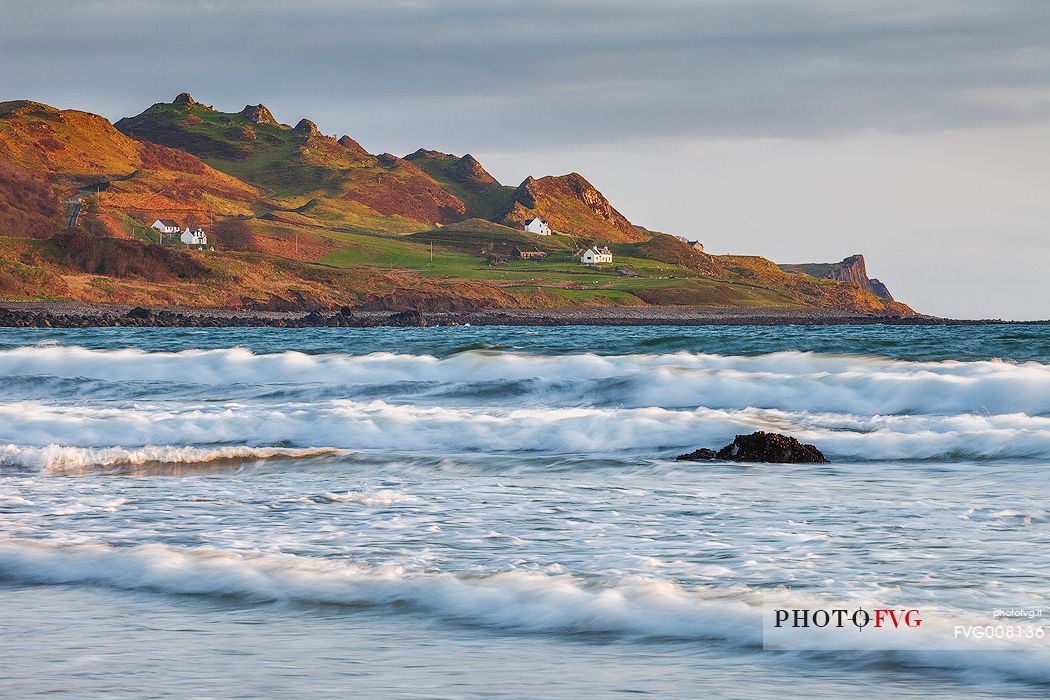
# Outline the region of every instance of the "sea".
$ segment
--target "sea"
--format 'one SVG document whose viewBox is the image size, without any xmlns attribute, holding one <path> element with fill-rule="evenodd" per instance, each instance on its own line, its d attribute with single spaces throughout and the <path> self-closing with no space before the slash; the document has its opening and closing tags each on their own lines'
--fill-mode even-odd
<svg viewBox="0 0 1050 700">
<path fill-rule="evenodd" d="M 1050 651 L 1043 643 L 959 642 L 957 626 L 992 626 L 1003 609 L 1030 609 L 1037 627 L 1050 615 L 1050 327 L 1037 325 L 873 327 L 455 327 L 347 329 L 0 329 L 0 697 L 7 698 L 619 698 L 1049 697 Z M 764 610 L 917 609 L 926 621 L 924 643 L 886 647 L 858 626 L 848 647 L 768 648 Z M 675 461 L 676 455 L 761 430 L 791 435 L 824 451 L 830 464 L 781 465 Z"/>
</svg>

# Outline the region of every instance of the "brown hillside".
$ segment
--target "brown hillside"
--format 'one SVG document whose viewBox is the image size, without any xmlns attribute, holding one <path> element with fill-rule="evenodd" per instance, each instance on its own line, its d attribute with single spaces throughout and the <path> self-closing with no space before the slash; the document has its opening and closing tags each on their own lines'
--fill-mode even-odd
<svg viewBox="0 0 1050 700">
<path fill-rule="evenodd" d="M 362 203 L 380 214 L 395 215 L 430 224 L 455 222 L 465 218 L 467 209 L 463 201 L 445 191 L 440 185 L 414 164 L 391 154 L 381 154 L 373 167 L 349 170 L 345 173 L 340 199 Z"/>
<path fill-rule="evenodd" d="M 193 153 L 213 167 L 259 187 L 291 209 L 310 201 L 314 212 L 324 212 L 325 223 L 394 231 L 411 230 L 413 224 L 432 225 L 465 219 L 467 206 L 419 167 L 388 154 L 373 157 L 347 135 L 337 140 L 321 133 L 311 120 L 302 118 L 294 128 L 278 123 L 264 105 L 249 105 L 237 113 L 224 113 L 199 103 L 185 93 L 170 103 L 157 103 L 139 115 L 119 120 L 115 126 L 122 132 L 133 137 Z"/>
<path fill-rule="evenodd" d="M 501 218 L 501 222 L 518 228 L 526 221 L 537 216 L 544 217 L 555 231 L 574 236 L 617 243 L 645 242 L 652 234 L 634 226 L 608 202 L 606 198 L 584 178 L 576 172 L 563 176 L 548 176 L 537 179 L 530 177 L 521 183 L 513 195 L 513 203 Z"/>
<path fill-rule="evenodd" d="M 47 180 L 32 176 L 26 172 L 6 163 L 0 161 L 0 236 L 36 238 L 45 238 L 50 236 L 60 224 L 59 218 L 58 197 Z"/>
<path fill-rule="evenodd" d="M 459 157 L 454 155 L 420 148 L 404 158 L 416 165 L 450 192 L 466 203 L 468 216 L 496 221 L 503 215 L 511 205 L 515 189 L 501 184 L 470 154 Z"/>
<path fill-rule="evenodd" d="M 144 218 L 193 212 L 205 218 L 224 214 L 247 213 L 262 200 L 257 189 L 208 166 L 193 155 L 158 145 L 140 143 L 120 133 L 103 117 L 73 110 L 61 110 L 28 101 L 0 103 L 0 160 L 14 165 L 31 177 L 50 181 L 63 197 L 79 188 L 100 189 L 99 202 L 101 208 L 136 211 Z"/>
<path fill-rule="evenodd" d="M 652 237 L 647 241 L 633 248 L 633 255 L 644 258 L 672 264 L 687 268 L 706 275 L 717 276 L 724 274 L 724 269 L 716 262 L 714 257 L 705 253 L 699 252 L 677 237 L 659 233 L 649 233 Z"/>
<path fill-rule="evenodd" d="M 0 103 L 0 158 L 33 175 L 79 177 L 86 179 L 101 176 L 127 176 L 141 165 L 140 144 L 119 134 L 103 117 L 74 110 L 59 110 L 50 106 L 25 100 Z"/>
<path fill-rule="evenodd" d="M 771 308 L 822 307 L 894 316 L 914 313 L 868 276 L 860 255 L 836 263 L 780 266 L 758 256 L 708 256 L 675 238 L 635 227 L 579 174 L 526 180 L 517 188 L 500 185 L 473 157 L 420 150 L 403 159 L 389 154 L 369 155 L 353 139 L 327 137 L 307 118 L 292 127 L 278 122 L 264 105 L 250 105 L 236 113 L 221 113 L 184 94 L 115 125 L 96 115 L 24 101 L 0 102 L 0 296 L 246 307 L 294 308 L 350 304 L 379 308 L 463 309 L 520 306 L 679 304 Z M 155 218 L 173 218 L 185 225 L 208 223 L 209 250 L 185 250 L 177 240 L 172 246 L 145 246 L 141 241 L 158 239 L 146 226 Z M 581 266 L 577 246 L 609 242 L 616 262 L 595 266 Z M 83 205 L 76 230 L 40 241 L 65 228 L 65 199 L 75 194 Z M 546 219 L 560 236 L 542 237 L 521 231 L 522 223 L 536 215 Z M 546 256 L 521 256 L 520 251 L 543 251 Z"/>
</svg>

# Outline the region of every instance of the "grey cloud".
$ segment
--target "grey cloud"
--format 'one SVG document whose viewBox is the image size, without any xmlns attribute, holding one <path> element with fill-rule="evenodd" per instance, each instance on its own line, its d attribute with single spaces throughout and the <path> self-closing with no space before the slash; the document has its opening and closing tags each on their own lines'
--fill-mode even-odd
<svg viewBox="0 0 1050 700">
<path fill-rule="evenodd" d="M 961 316 L 1046 317 L 1050 285 L 1039 271 L 1050 265 L 1047 160 L 1050 156 L 1050 4 L 1042 0 L 799 0 L 593 0 L 375 0 L 183 0 L 175 3 L 134 0 L 0 0 L 0 99 L 29 98 L 120 118 L 185 90 L 225 111 L 262 101 L 285 123 L 308 115 L 328 134 L 350 133 L 371 151 L 409 152 L 421 146 L 477 155 L 504 182 L 518 183 L 525 175 L 579 170 L 638 224 L 703 239 L 712 251 L 759 253 L 781 261 L 830 260 L 863 251 L 872 269 L 901 298 L 923 311 Z M 974 286 L 973 279 L 1002 281 Z"/>
<path fill-rule="evenodd" d="M 3 93 L 66 103 L 76 94 L 80 106 L 117 118 L 186 89 L 226 110 L 262 100 L 287 121 L 309 114 L 325 131 L 353 133 L 374 148 L 397 151 L 427 142 L 465 148 L 527 148 L 533 145 L 690 137 L 821 137 L 863 130 L 906 132 L 1045 119 L 1050 111 L 1050 53 L 1045 48 L 1050 6 L 1042 2 L 798 2 L 584 2 L 548 0 L 540 2 L 201 2 L 175 3 L 105 0 L 43 4 L 17 1 L 0 31 L 0 60 L 6 66 Z"/>
</svg>

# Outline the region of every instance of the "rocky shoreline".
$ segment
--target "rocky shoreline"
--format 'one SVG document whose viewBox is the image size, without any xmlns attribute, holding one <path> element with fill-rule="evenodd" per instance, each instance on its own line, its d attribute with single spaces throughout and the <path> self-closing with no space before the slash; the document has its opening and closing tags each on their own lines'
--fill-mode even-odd
<svg viewBox="0 0 1050 700">
<path fill-rule="evenodd" d="M 249 310 L 150 307 L 90 304 L 78 302 L 0 302 L 0 327 L 31 328 L 151 327 L 245 327 L 324 328 L 411 327 L 465 325 L 537 326 L 598 325 L 642 326 L 647 325 L 691 326 L 708 325 L 862 325 L 881 324 L 910 325 L 993 325 L 1013 322 L 995 319 L 971 320 L 946 319 L 929 316 L 881 316 L 821 309 L 718 309 L 687 307 L 613 307 L 558 309 L 503 309 L 461 312 L 425 312 L 409 310 L 399 312 L 367 311 L 347 307 L 334 311 L 285 312 Z M 1048 321 L 1018 322 L 1044 324 Z"/>
<path fill-rule="evenodd" d="M 44 308 L 14 308 L 6 305 L 0 308 L 0 327 L 33 328 L 148 327 L 210 327 L 343 328 L 383 326 L 402 327 L 420 327 L 428 325 L 422 313 L 415 311 L 357 316 L 347 306 L 334 313 L 322 313 L 315 311 L 304 313 L 280 312 L 245 312 L 193 309 L 183 310 L 150 308 L 137 306 L 126 309 L 119 307 L 74 307 L 55 310 Z"/>
</svg>

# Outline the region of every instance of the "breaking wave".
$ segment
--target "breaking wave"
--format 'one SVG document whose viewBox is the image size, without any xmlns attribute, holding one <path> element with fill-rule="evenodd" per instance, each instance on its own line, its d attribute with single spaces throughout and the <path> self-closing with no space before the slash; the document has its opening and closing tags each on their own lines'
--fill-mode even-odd
<svg viewBox="0 0 1050 700">
<path fill-rule="evenodd" d="M 73 472 L 90 467 L 131 466 L 150 464 L 206 464 L 220 462 L 266 460 L 277 458 L 294 459 L 328 455 L 340 452 L 333 448 L 311 448 L 305 449 L 270 447 L 231 446 L 203 448 L 190 446 L 148 445 L 139 448 L 105 447 L 98 448 L 67 446 L 52 444 L 42 447 L 25 447 L 10 444 L 0 447 L 0 465 L 36 467 L 55 473 Z"/>
<path fill-rule="evenodd" d="M 454 623 L 518 632 L 556 634 L 603 634 L 627 637 L 718 641 L 745 648 L 762 645 L 762 602 L 818 608 L 823 600 L 779 590 L 761 592 L 747 587 L 687 589 L 663 579 L 629 578 L 606 582 L 587 582 L 575 577 L 517 570 L 470 575 L 441 572 L 411 572 L 396 566 L 371 566 L 345 561 L 281 554 L 247 555 L 210 549 L 190 549 L 151 544 L 120 548 L 94 543 L 66 544 L 24 540 L 0 540 L 0 577 L 35 584 L 85 584 L 169 594 L 243 599 L 258 603 L 317 603 L 355 608 L 378 608 L 428 615 Z M 934 650 L 831 652 L 848 659 L 876 661 L 867 653 L 908 665 L 935 667 L 966 672 L 983 671 L 1037 683 L 1050 683 L 1050 666 L 1046 647 L 1002 646 L 1004 654 L 972 653 L 951 640 L 947 627 L 926 632 Z"/>
<path fill-rule="evenodd" d="M 49 345 L 0 351 L 0 375 L 77 378 L 103 383 L 96 390 L 113 394 L 111 382 L 152 382 L 207 387 L 257 386 L 314 399 L 319 386 L 329 393 L 338 388 L 348 397 L 383 389 L 391 394 L 421 392 L 416 386 L 431 387 L 438 395 L 471 397 L 477 394 L 576 405 L 682 408 L 700 406 L 725 409 L 762 408 L 861 415 L 914 414 L 949 415 L 972 412 L 1050 415 L 1050 364 L 991 360 L 918 362 L 800 352 L 780 352 L 757 356 L 729 356 L 689 353 L 605 356 L 590 354 L 555 356 L 472 350 L 441 359 L 432 356 L 383 353 L 309 355 L 297 352 L 255 354 L 243 348 L 152 353 L 130 349 L 101 351 Z"/>
<path fill-rule="evenodd" d="M 1023 415 L 875 416 L 754 409 L 730 410 L 703 408 L 680 410 L 657 408 L 538 407 L 517 409 L 485 407 L 453 408 L 339 400 L 307 404 L 247 405 L 238 403 L 198 404 L 187 406 L 143 405 L 126 408 L 60 407 L 29 402 L 0 406 L 0 445 L 0 461 L 27 466 L 83 465 L 169 461 L 179 462 L 309 456 L 328 450 L 379 450 L 393 452 L 525 452 L 606 455 L 627 451 L 644 451 L 647 457 L 673 456 L 678 449 L 726 444 L 736 434 L 758 430 L 785 432 L 812 443 L 839 460 L 994 459 L 1050 457 L 1050 418 Z M 287 445 L 298 450 L 276 448 L 271 445 Z"/>
<path fill-rule="evenodd" d="M 397 566 L 373 567 L 344 561 L 282 555 L 247 556 L 210 549 L 182 549 L 153 544 L 124 548 L 95 544 L 59 545 L 28 541 L 0 540 L 0 575 L 19 581 L 50 584 L 91 584 L 164 593 L 244 598 L 257 602 L 304 602 L 351 606 L 399 606 L 432 613 L 441 617 L 476 625 L 535 632 L 579 632 L 691 638 L 721 637 L 728 626 L 737 627 L 743 622 L 759 623 L 754 607 L 727 599 L 704 601 L 665 581 L 633 581 L 611 588 L 591 588 L 570 577 L 515 571 L 478 576 L 458 576 L 448 573 L 410 573 Z M 761 644 L 751 633 L 745 643 Z"/>
</svg>

